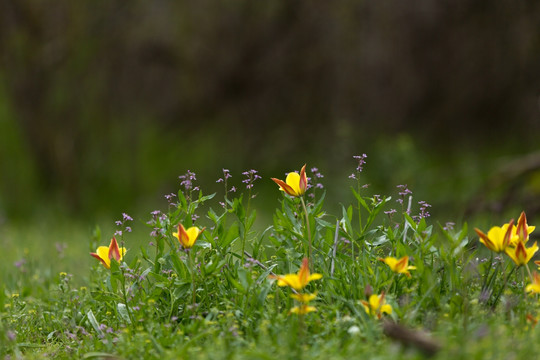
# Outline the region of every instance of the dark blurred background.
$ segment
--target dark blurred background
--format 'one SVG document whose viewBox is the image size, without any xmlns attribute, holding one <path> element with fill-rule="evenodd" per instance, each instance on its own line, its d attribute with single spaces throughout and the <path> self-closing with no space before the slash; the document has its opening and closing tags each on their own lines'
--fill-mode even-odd
<svg viewBox="0 0 540 360">
<path fill-rule="evenodd" d="M 30 0 L 0 0 L 0 212 L 5 219 L 38 216 L 53 209 L 82 217 L 150 207 L 161 202 L 163 194 L 179 189 L 177 177 L 191 168 L 210 192 L 221 190 L 215 183 L 223 168 L 229 168 L 240 185 L 241 171 L 254 168 L 262 172 L 260 191 L 276 188 L 267 178 L 301 167 L 305 162 L 326 174 L 325 182 L 334 203 L 342 200 L 351 183 L 347 178 L 356 165 L 351 156 L 367 152 L 366 180 L 377 191 L 395 192 L 396 184 L 406 183 L 423 200 L 434 203 L 433 212 L 449 210 L 444 216 L 477 211 L 500 211 L 507 204 L 538 211 L 540 186 L 538 145 L 540 132 L 540 2 L 536 0 L 368 1 L 299 1 L 289 0 L 181 1 L 167 0 L 145 1 L 103 0 L 88 1 Z"/>
</svg>

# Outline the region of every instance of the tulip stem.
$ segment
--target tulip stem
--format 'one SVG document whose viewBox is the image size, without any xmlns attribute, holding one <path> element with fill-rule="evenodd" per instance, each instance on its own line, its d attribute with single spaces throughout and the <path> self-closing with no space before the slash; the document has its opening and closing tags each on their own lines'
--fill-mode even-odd
<svg viewBox="0 0 540 360">
<path fill-rule="evenodd" d="M 482 285 L 482 290 L 484 290 L 487 288 L 489 276 L 492 267 L 493 259 L 493 252 L 490 252 L 490 259 L 488 265 L 487 272 L 485 276 L 483 286 Z"/>
<path fill-rule="evenodd" d="M 524 266 L 526 269 L 529 276 L 530 282 L 532 283 L 534 282 L 532 274 L 527 264 L 524 265 Z"/>
<path fill-rule="evenodd" d="M 505 278 L 503 285 L 500 290 L 492 305 L 492 308 L 495 308 L 500 297 L 504 291 L 506 287 L 508 281 L 512 274 L 518 266 L 514 266 L 510 272 Z"/>
<path fill-rule="evenodd" d="M 312 268 L 312 244 L 310 227 L 309 216 L 305 202 L 303 197 L 300 197 L 300 198 L 305 215 L 307 232 L 308 236 L 308 256 L 310 263 L 310 268 Z"/>
<path fill-rule="evenodd" d="M 193 253 L 193 249 L 191 248 L 189 249 L 188 258 L 191 272 L 192 284 L 192 311 L 195 312 L 196 297 L 195 280 L 195 270 L 194 261 L 192 253 Z"/>
</svg>

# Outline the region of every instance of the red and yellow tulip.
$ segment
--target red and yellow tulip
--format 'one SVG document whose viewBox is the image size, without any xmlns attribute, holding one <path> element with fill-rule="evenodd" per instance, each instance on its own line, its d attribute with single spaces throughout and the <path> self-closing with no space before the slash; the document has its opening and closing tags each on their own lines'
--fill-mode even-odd
<svg viewBox="0 0 540 360">
<path fill-rule="evenodd" d="M 508 246 L 509 246 L 513 243 L 517 243 L 518 239 L 519 239 L 515 232 L 515 226 L 513 226 L 513 219 L 509 223 L 505 224 L 501 227 L 495 226 L 489 230 L 487 235 L 480 230 L 476 228 L 474 229 L 480 238 L 480 242 L 486 246 L 489 250 L 499 253 L 504 252 Z"/>
<path fill-rule="evenodd" d="M 539 273 L 535 271 L 532 275 L 532 282 L 526 286 L 525 291 L 537 294 L 540 294 L 540 273 Z"/>
<path fill-rule="evenodd" d="M 517 246 L 513 247 L 507 247 L 505 251 L 508 256 L 514 261 L 517 266 L 526 265 L 531 259 L 538 250 L 539 248 L 536 242 L 530 248 L 526 248 L 523 241 L 518 241 Z"/>
<path fill-rule="evenodd" d="M 409 256 L 405 256 L 400 259 L 399 259 L 393 257 L 379 258 L 379 260 L 387 264 L 393 272 L 405 274 L 407 277 L 411 277 L 411 276 L 408 270 L 414 270 L 417 268 L 414 266 L 409 266 L 408 264 Z"/>
<path fill-rule="evenodd" d="M 99 246 L 95 253 L 90 253 L 90 255 L 101 261 L 104 266 L 108 269 L 110 269 L 111 258 L 118 262 L 121 260 L 127 251 L 124 247 L 119 248 L 118 244 L 115 238 L 113 237 L 110 243 L 109 247 L 105 246 Z"/>
<path fill-rule="evenodd" d="M 315 280 L 322 278 L 322 275 L 317 273 L 310 274 L 308 258 L 304 258 L 302 264 L 302 265 L 297 274 L 277 275 L 273 275 L 269 276 L 269 278 L 278 280 L 278 286 L 289 286 L 297 291 L 301 291 L 310 281 Z"/>
<path fill-rule="evenodd" d="M 293 172 L 288 173 L 285 181 L 275 178 L 271 179 L 279 186 L 281 191 L 283 191 L 289 195 L 294 197 L 298 197 L 304 195 L 307 189 L 307 177 L 305 172 L 306 164 L 301 168 L 300 174 Z"/>
<path fill-rule="evenodd" d="M 205 228 L 201 229 L 195 226 L 191 227 L 186 230 L 182 224 L 178 224 L 178 232 L 174 232 L 172 235 L 178 239 L 183 248 L 188 249 L 192 248 L 200 234 L 205 230 Z"/>
<path fill-rule="evenodd" d="M 379 295 L 373 294 L 369 297 L 369 301 L 362 300 L 361 302 L 365 309 L 366 313 L 379 319 L 382 317 L 382 314 L 392 314 L 392 309 L 391 305 L 385 303 L 385 294 L 384 292 Z"/>
</svg>

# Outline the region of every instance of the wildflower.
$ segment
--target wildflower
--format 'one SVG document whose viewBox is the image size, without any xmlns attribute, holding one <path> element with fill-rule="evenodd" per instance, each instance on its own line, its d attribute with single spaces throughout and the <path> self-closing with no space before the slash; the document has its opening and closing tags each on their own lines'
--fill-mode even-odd
<svg viewBox="0 0 540 360">
<path fill-rule="evenodd" d="M 540 294 L 540 273 L 534 271 L 532 279 L 532 283 L 526 286 L 525 290 L 526 292 L 530 292 L 538 294 Z"/>
<path fill-rule="evenodd" d="M 312 300 L 316 298 L 316 294 L 314 294 L 296 293 L 298 294 L 291 294 L 291 298 L 293 298 L 298 301 L 301 305 L 293 307 L 290 311 L 289 314 L 294 313 L 301 315 L 316 311 L 316 308 L 307 304 Z"/>
<path fill-rule="evenodd" d="M 251 190 L 254 186 L 254 182 L 259 179 L 261 179 L 261 176 L 257 174 L 257 170 L 251 169 L 253 170 L 246 171 L 242 173 L 246 178 L 241 182 L 245 184 L 246 184 L 246 189 Z"/>
<path fill-rule="evenodd" d="M 525 212 L 522 212 L 518 220 L 517 227 L 515 230 L 517 236 L 519 241 L 522 241 L 523 243 L 527 242 L 529 238 L 529 234 L 533 232 L 535 228 L 535 226 L 529 226 L 527 223 Z M 517 245 L 517 243 L 514 244 Z"/>
<path fill-rule="evenodd" d="M 277 275 L 271 275 L 269 278 L 278 280 L 278 286 L 289 286 L 295 290 L 298 291 L 302 290 L 310 281 L 315 280 L 322 278 L 322 275 L 317 273 L 311 274 L 309 270 L 308 259 L 304 257 L 301 268 L 299 270 L 298 274 L 289 274 L 281 276 Z"/>
<path fill-rule="evenodd" d="M 536 242 L 531 246 L 533 247 L 525 248 L 524 242 L 518 240 L 517 247 L 509 247 L 505 250 L 507 255 L 510 256 L 517 266 L 526 265 L 537 251 L 539 249 Z"/>
<path fill-rule="evenodd" d="M 307 294 L 300 293 L 296 294 L 291 294 L 291 298 L 292 298 L 302 303 L 308 303 L 312 300 L 316 298 L 316 294 Z"/>
<path fill-rule="evenodd" d="M 185 249 L 192 248 L 199 235 L 203 232 L 205 228 L 201 229 L 195 226 L 191 227 L 186 230 L 182 224 L 178 224 L 178 232 L 173 232 L 173 236 L 177 238 L 181 244 Z"/>
<path fill-rule="evenodd" d="M 301 168 L 300 174 L 293 172 L 288 173 L 285 182 L 275 178 L 271 178 L 275 183 L 279 185 L 281 191 L 285 192 L 289 195 L 295 197 L 302 196 L 306 192 L 307 186 L 307 177 L 305 172 L 306 164 Z"/>
<path fill-rule="evenodd" d="M 387 264 L 393 272 L 398 273 L 402 273 L 406 275 L 407 277 L 411 277 L 411 276 L 408 270 L 414 270 L 417 268 L 414 266 L 409 266 L 408 264 L 409 256 L 405 256 L 400 259 L 397 259 L 393 257 L 379 258 L 379 260 Z"/>
<path fill-rule="evenodd" d="M 509 223 L 505 224 L 501 227 L 495 226 L 489 230 L 487 235 L 480 230 L 475 227 L 475 231 L 480 238 L 480 242 L 486 246 L 489 250 L 499 253 L 504 252 L 508 246 L 512 243 L 518 239 L 513 229 L 513 219 Z"/>
<path fill-rule="evenodd" d="M 376 316 L 379 320 L 382 316 L 382 314 L 392 314 L 392 309 L 391 305 L 385 303 L 385 294 L 384 292 L 379 295 L 374 294 L 369 297 L 369 301 L 362 300 L 361 302 L 365 309 L 366 313 L 372 316 Z"/>
<path fill-rule="evenodd" d="M 120 249 L 114 236 L 111 240 L 109 247 L 103 246 L 99 246 L 96 251 L 96 253 L 90 253 L 90 255 L 101 261 L 106 268 L 110 270 L 110 262 L 113 257 L 118 263 L 122 259 L 125 254 L 127 250 L 123 247 Z"/>
<path fill-rule="evenodd" d="M 316 311 L 316 308 L 312 306 L 310 306 L 304 303 L 303 303 L 299 305 L 301 306 L 296 306 L 292 308 L 291 307 L 290 313 L 294 313 L 299 315 L 303 315 L 308 313 Z"/>
<path fill-rule="evenodd" d="M 354 325 L 350 327 L 347 331 L 349 335 L 355 335 L 359 333 L 361 332 L 359 331 L 361 331 L 359 327 L 355 325 Z"/>
</svg>

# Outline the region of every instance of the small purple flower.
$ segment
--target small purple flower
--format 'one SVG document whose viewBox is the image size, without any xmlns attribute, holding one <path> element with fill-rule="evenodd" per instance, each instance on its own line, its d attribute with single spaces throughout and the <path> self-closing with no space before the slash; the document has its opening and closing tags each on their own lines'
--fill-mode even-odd
<svg viewBox="0 0 540 360">
<path fill-rule="evenodd" d="M 10 330 L 9 329 L 6 333 L 7 337 L 8 337 L 9 341 L 14 341 L 16 338 L 16 333 Z"/>
<path fill-rule="evenodd" d="M 26 261 L 23 257 L 21 260 L 15 262 L 14 265 L 15 267 L 19 268 L 23 267 L 26 263 Z"/>
<path fill-rule="evenodd" d="M 420 212 L 417 216 L 413 217 L 415 221 L 419 222 L 422 218 L 426 218 L 430 216 L 430 214 L 427 210 L 431 205 L 424 201 L 419 201 L 418 203 L 420 206 Z"/>
<path fill-rule="evenodd" d="M 366 163 L 366 160 L 367 156 L 365 153 L 361 155 L 356 155 L 352 157 L 357 160 L 358 160 L 358 164 L 356 170 L 359 173 L 363 171 L 363 165 L 367 164 Z"/>
<path fill-rule="evenodd" d="M 442 228 L 446 231 L 453 230 L 455 225 L 455 223 L 453 222 L 446 222 L 445 226 Z"/>
<path fill-rule="evenodd" d="M 242 173 L 246 178 L 241 182 L 245 184 L 246 184 L 246 189 L 250 190 L 253 188 L 255 180 L 261 179 L 261 176 L 258 175 L 256 170 L 251 169 L 253 170 L 246 171 Z"/>
<path fill-rule="evenodd" d="M 179 176 L 179 178 L 181 181 L 180 185 L 183 186 L 186 191 L 196 190 L 193 187 L 193 182 L 196 181 L 196 175 L 195 173 L 190 171 L 191 170 L 187 170 L 186 174 Z"/>
<path fill-rule="evenodd" d="M 406 185 L 399 185 L 395 186 L 401 191 L 398 194 L 403 197 L 404 197 L 409 194 L 412 194 L 412 191 L 407 188 L 409 187 L 405 184 Z"/>
<path fill-rule="evenodd" d="M 308 188 L 310 188 L 313 186 L 317 189 L 322 189 L 324 188 L 323 184 L 319 182 L 319 178 L 320 179 L 324 178 L 324 175 L 320 173 L 319 169 L 315 167 L 311 168 L 311 170 L 313 176 L 312 177 L 308 178 Z"/>
<path fill-rule="evenodd" d="M 129 214 L 124 213 L 122 214 L 123 216 L 123 221 L 133 221 L 133 218 L 128 215 Z"/>
</svg>

